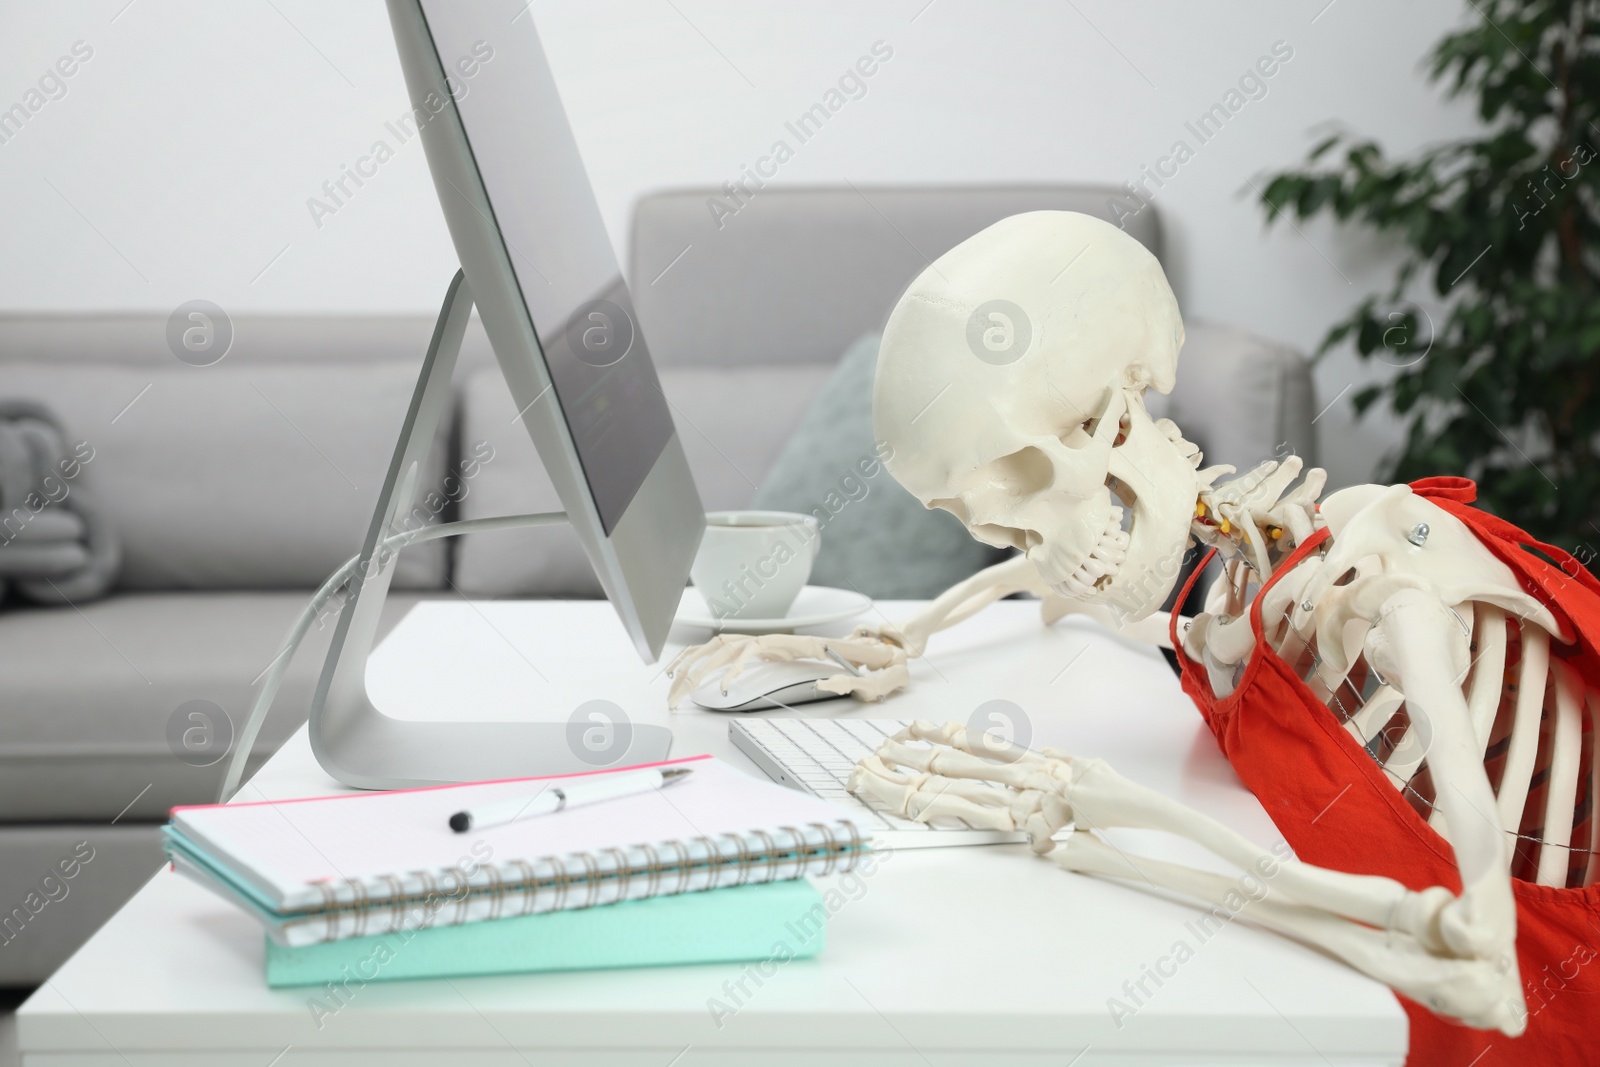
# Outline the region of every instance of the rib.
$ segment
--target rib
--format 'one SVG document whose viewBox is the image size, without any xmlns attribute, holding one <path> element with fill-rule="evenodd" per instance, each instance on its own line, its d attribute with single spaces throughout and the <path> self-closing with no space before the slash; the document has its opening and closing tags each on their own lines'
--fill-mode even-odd
<svg viewBox="0 0 1600 1067">
<path fill-rule="evenodd" d="M 1552 737 L 1549 781 L 1546 789 L 1543 822 L 1544 831 L 1535 881 L 1541 885 L 1562 887 L 1566 885 L 1570 861 L 1570 850 L 1581 760 L 1582 720 L 1582 682 L 1563 662 L 1554 664 L 1556 715 Z"/>
<path fill-rule="evenodd" d="M 1496 805 L 1501 825 L 1515 832 L 1520 825 L 1538 752 L 1540 727 L 1549 673 L 1549 635 L 1542 629 L 1532 624 L 1522 627 L 1522 649 L 1515 716 Z"/>
<path fill-rule="evenodd" d="M 1506 618 L 1503 610 L 1490 604 L 1480 602 L 1474 605 L 1475 655 L 1469 683 L 1468 702 L 1481 756 L 1487 749 L 1504 685 L 1507 638 Z"/>
<path fill-rule="evenodd" d="M 1386 683 L 1377 687 L 1363 705 L 1344 725 L 1364 748 L 1369 746 L 1388 723 L 1404 699 L 1397 690 Z"/>
</svg>

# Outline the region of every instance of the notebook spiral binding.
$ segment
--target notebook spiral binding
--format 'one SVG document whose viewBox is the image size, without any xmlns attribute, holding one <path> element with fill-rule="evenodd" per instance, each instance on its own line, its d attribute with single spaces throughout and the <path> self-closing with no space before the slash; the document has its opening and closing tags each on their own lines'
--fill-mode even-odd
<svg viewBox="0 0 1600 1067">
<path fill-rule="evenodd" d="M 852 871 L 870 846 L 855 823 L 841 819 L 832 825 L 821 823 L 778 827 L 776 835 L 767 831 L 681 839 L 504 863 L 481 862 L 470 875 L 457 866 L 436 871 L 418 870 L 378 878 L 389 891 L 375 896 L 372 884 L 355 879 L 318 884 L 322 906 L 301 913 L 294 922 L 324 922 L 323 941 L 405 931 L 540 912 L 592 907 L 599 904 L 816 875 Z M 582 901 L 572 902 L 575 881 L 584 892 Z M 573 862 L 581 867 L 581 875 L 574 877 Z"/>
</svg>

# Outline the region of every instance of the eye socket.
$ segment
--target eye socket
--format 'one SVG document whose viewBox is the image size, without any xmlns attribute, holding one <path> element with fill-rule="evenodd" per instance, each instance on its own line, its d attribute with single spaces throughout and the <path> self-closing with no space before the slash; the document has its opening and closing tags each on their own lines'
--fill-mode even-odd
<svg viewBox="0 0 1600 1067">
<path fill-rule="evenodd" d="M 980 471 L 980 482 L 986 486 L 1016 496 L 1047 490 L 1054 483 L 1054 466 L 1049 457 L 1038 447 L 1028 446 L 992 461 Z"/>
</svg>

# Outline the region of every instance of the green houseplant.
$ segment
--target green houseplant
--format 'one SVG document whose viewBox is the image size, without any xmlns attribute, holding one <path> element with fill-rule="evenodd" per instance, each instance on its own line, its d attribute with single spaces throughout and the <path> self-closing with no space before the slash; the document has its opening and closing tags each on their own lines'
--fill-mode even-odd
<svg viewBox="0 0 1600 1067">
<path fill-rule="evenodd" d="M 1328 331 L 1318 355 L 1349 338 L 1363 360 L 1381 359 L 1399 368 L 1387 379 L 1352 396 L 1358 414 L 1383 399 L 1407 421 L 1407 434 L 1385 475 L 1401 481 L 1434 474 L 1462 474 L 1479 480 L 1480 505 L 1593 564 L 1600 546 L 1600 165 L 1600 4 L 1578 0 L 1472 0 L 1466 27 L 1441 39 L 1427 56 L 1428 76 L 1454 96 L 1473 96 L 1485 129 L 1474 137 L 1437 144 L 1405 160 L 1390 160 L 1374 142 L 1340 132 L 1315 145 L 1303 169 L 1277 173 L 1260 188 L 1269 226 L 1282 212 L 1303 219 L 1328 213 L 1397 239 L 1404 251 L 1389 291 L 1368 297 Z M 1405 299 L 1421 283 L 1432 289 L 1433 315 Z"/>
</svg>

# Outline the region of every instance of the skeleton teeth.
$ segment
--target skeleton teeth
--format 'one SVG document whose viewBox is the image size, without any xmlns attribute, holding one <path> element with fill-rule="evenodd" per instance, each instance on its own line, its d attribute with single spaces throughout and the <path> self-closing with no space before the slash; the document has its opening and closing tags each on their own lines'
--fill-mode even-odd
<svg viewBox="0 0 1600 1067">
<path fill-rule="evenodd" d="M 1055 587 L 1062 595 L 1077 599 L 1088 599 L 1106 587 L 1115 577 L 1126 560 L 1131 536 L 1121 528 L 1123 509 L 1113 506 L 1104 531 L 1094 548 L 1073 573 Z"/>
<path fill-rule="evenodd" d="M 1114 564 L 1113 569 L 1126 561 L 1126 554 L 1125 547 L 1117 547 L 1114 543 L 1104 542 L 1096 549 L 1096 556 L 1102 560 Z"/>
<path fill-rule="evenodd" d="M 1057 590 L 1067 597 L 1077 599 L 1088 599 L 1094 592 L 1093 587 L 1080 580 L 1075 574 L 1057 585 Z"/>
<path fill-rule="evenodd" d="M 1114 575 L 1117 569 L 1117 564 L 1109 559 L 1102 556 L 1098 545 L 1095 551 L 1080 567 L 1079 574 L 1087 574 L 1096 579 L 1106 576 Z"/>
</svg>

